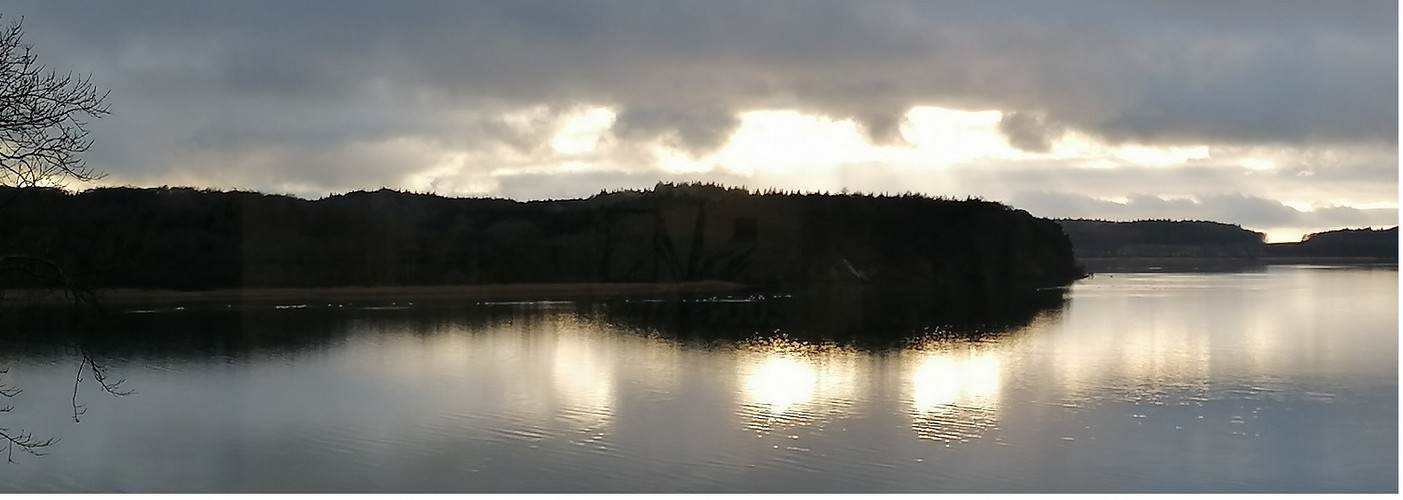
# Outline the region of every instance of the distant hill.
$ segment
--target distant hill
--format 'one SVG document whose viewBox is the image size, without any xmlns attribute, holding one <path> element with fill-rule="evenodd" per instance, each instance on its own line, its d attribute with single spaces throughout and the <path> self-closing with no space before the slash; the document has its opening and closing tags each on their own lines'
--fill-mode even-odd
<svg viewBox="0 0 1403 500">
<path fill-rule="evenodd" d="M 1072 245 L 1056 223 L 991 201 L 936 199 L 917 195 L 889 196 L 756 193 L 714 186 L 658 184 L 653 190 L 604 193 L 587 199 L 526 202 L 497 199 L 452 198 L 387 190 L 355 192 L 314 201 L 274 195 L 179 188 L 101 188 L 73 194 L 51 189 L 0 189 L 7 224 L 0 226 L 0 254 L 44 255 L 96 287 L 183 289 L 537 283 L 726 281 L 780 288 L 865 283 L 923 286 L 947 295 L 985 294 L 1064 285 L 1083 275 L 1073 261 Z M 42 280 L 7 274 L 0 286 L 44 286 Z"/>
<path fill-rule="evenodd" d="M 1398 227 L 1387 229 L 1343 229 L 1311 234 L 1306 236 L 1301 242 L 1268 244 L 1264 256 L 1275 258 L 1349 258 L 1392 259 L 1396 262 L 1399 252 Z"/>
<path fill-rule="evenodd" d="M 1140 257 L 1183 257 L 1250 258 L 1262 255 L 1265 234 L 1244 229 L 1240 226 L 1207 221 L 1183 221 L 1151 220 L 1122 222 L 1074 219 L 1058 221 L 1071 241 L 1077 258 Z"/>
<path fill-rule="evenodd" d="M 1230 259 L 1257 262 L 1280 262 L 1361 261 L 1398 262 L 1398 230 L 1344 229 L 1308 235 L 1302 242 L 1266 244 L 1264 235 L 1235 225 L 1206 221 L 1181 221 L 1153 220 L 1120 222 L 1074 219 L 1058 221 L 1072 243 L 1077 260 L 1083 264 L 1113 260 L 1153 259 L 1157 263 L 1171 258 L 1183 262 Z"/>
</svg>

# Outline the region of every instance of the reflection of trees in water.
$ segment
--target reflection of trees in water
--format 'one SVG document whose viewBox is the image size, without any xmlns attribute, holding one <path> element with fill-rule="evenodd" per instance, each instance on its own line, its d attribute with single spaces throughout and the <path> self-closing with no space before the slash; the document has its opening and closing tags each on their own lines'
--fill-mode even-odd
<svg viewBox="0 0 1403 500">
<path fill-rule="evenodd" d="M 540 322 L 543 316 L 525 301 L 501 303 L 324 303 L 241 305 L 212 304 L 117 310 L 84 316 L 81 322 L 63 308 L 37 309 L 9 315 L 0 337 L 9 353 L 19 356 L 47 356 L 79 344 L 95 359 L 129 359 L 134 357 L 179 360 L 221 358 L 234 362 L 247 357 L 320 350 L 346 342 L 353 334 L 401 332 L 428 337 L 446 330 L 479 329 L 498 324 Z M 690 344 L 725 344 L 777 337 L 813 344 L 832 344 L 876 350 L 904 347 L 927 338 L 979 338 L 1024 327 L 1040 314 L 1058 312 L 1066 303 L 1062 289 L 996 296 L 943 295 L 915 288 L 855 286 L 812 290 L 733 296 L 648 295 L 553 304 L 550 311 L 568 313 L 638 333 Z"/>
<path fill-rule="evenodd" d="M 85 379 L 85 374 L 98 384 L 102 391 L 115 397 L 131 395 L 134 391 L 122 388 L 124 380 L 109 380 L 107 365 L 96 358 L 88 348 L 92 335 L 80 333 L 68 339 L 69 346 L 77 350 L 79 361 L 74 378 L 72 394 L 70 398 L 74 423 L 79 422 L 82 415 L 86 414 L 86 406 L 79 401 L 79 390 Z M 0 441 L 4 441 L 0 447 L 6 455 L 7 462 L 14 463 L 13 455 L 16 450 L 36 456 L 45 455 L 44 449 L 52 446 L 58 442 L 58 438 L 50 437 L 40 438 L 25 430 L 0 427 Z M 0 397 L 11 399 L 24 391 L 0 381 Z M 0 406 L 0 413 L 10 413 L 13 409 L 13 405 Z M 0 369 L 0 375 L 8 374 L 8 368 Z M 77 330 L 81 332 L 90 332 L 90 330 Z"/>
<path fill-rule="evenodd" d="M 82 317 L 85 321 L 78 323 L 61 310 L 30 311 L 22 317 L 16 317 L 3 336 L 13 353 L 26 356 L 47 356 L 80 344 L 97 359 L 200 360 L 214 358 L 233 362 L 261 356 L 284 356 L 301 352 L 322 350 L 346 342 L 352 335 L 407 332 L 416 335 L 434 335 L 451 325 L 473 328 L 500 322 L 531 321 L 536 316 L 519 314 L 508 308 L 471 307 L 463 309 L 438 308 L 374 303 L 368 304 L 225 305 L 219 304 L 157 307 L 110 311 Z"/>
<path fill-rule="evenodd" d="M 857 360 L 862 351 L 888 351 L 940 339 L 976 339 L 1005 333 L 1028 324 L 1038 315 L 1059 309 L 1065 301 L 1060 290 L 1014 297 L 946 297 L 894 288 L 848 287 L 824 290 L 735 297 L 653 296 L 552 305 L 548 316 L 537 308 L 508 304 L 367 304 L 209 305 L 106 312 L 75 321 L 74 315 L 60 309 L 28 311 L 23 317 L 9 316 L 0 338 L 10 356 L 36 358 L 77 355 L 78 367 L 74 375 L 73 416 L 78 420 L 85 410 L 76 390 L 80 384 L 96 382 L 113 397 L 127 393 L 107 368 L 136 360 L 159 364 L 217 359 L 232 363 L 338 348 L 354 336 L 396 335 L 437 336 L 444 332 L 487 331 L 499 324 L 527 328 L 561 314 L 603 327 L 607 324 L 677 345 L 721 346 L 740 349 L 741 413 L 753 431 L 813 425 L 845 412 L 856 399 Z M 555 381 L 566 395 L 579 399 L 569 407 L 597 409 L 613 397 L 610 384 L 598 379 L 589 350 L 564 341 L 550 358 Z M 917 413 L 931 420 L 923 428 L 950 424 L 949 412 L 980 407 L 963 400 L 944 405 L 922 405 Z M 55 441 L 0 428 L 10 451 L 40 452 Z M 0 396 L 13 396 L 13 389 L 3 388 Z"/>
<path fill-rule="evenodd" d="M 612 301 L 595 310 L 608 321 L 624 327 L 651 332 L 683 342 L 705 345 L 738 342 L 779 335 L 791 340 L 814 343 L 832 343 L 878 351 L 900 348 L 931 337 L 973 339 L 1005 333 L 1027 325 L 1040 314 L 1059 311 L 1066 301 L 1064 290 L 1046 290 L 1000 296 L 941 295 L 928 289 L 867 286 L 863 287 L 845 287 L 783 293 L 760 293 L 730 297 L 654 297 Z"/>
<path fill-rule="evenodd" d="M 312 308 L 304 304 L 239 306 L 219 304 L 130 308 L 123 310 L 87 308 L 77 311 L 68 306 L 34 306 L 5 309 L 0 328 L 0 349 L 14 359 L 75 359 L 77 363 L 72 379 L 71 414 L 75 422 L 81 421 L 88 411 L 79 389 L 95 382 L 103 393 L 116 397 L 135 394 L 111 368 L 139 359 L 157 364 L 195 360 L 222 359 L 231 363 L 257 356 L 285 356 L 297 352 L 322 349 L 345 340 L 352 332 L 407 331 L 420 335 L 433 335 L 447 324 L 485 325 L 494 322 L 519 320 L 521 315 L 506 308 L 477 308 L 466 314 L 425 314 L 424 310 L 377 303 L 373 304 L 324 304 Z M 0 451 L 12 462 L 16 451 L 40 457 L 61 441 L 59 437 L 37 436 L 25 430 L 6 427 L 0 421 Z M 7 384 L 3 377 L 8 370 L 0 366 L 0 400 L 10 400 L 22 392 L 22 388 Z M 8 413 L 13 407 L 0 404 L 0 413 Z"/>
<path fill-rule="evenodd" d="M 980 342 L 1024 328 L 1041 315 L 1058 314 L 1066 302 L 1065 291 L 1058 289 L 1007 295 L 943 295 L 932 290 L 890 287 L 844 287 L 811 291 L 723 298 L 697 297 L 650 298 L 611 302 L 594 311 L 610 322 L 688 343 L 706 346 L 731 345 L 746 351 L 741 369 L 743 399 L 741 410 L 749 430 L 760 433 L 822 424 L 830 414 L 842 414 L 856 397 L 854 353 L 858 351 L 899 352 L 902 359 L 915 359 L 912 368 L 906 370 L 912 428 L 919 438 L 954 443 L 980 438 L 997 425 L 1002 363 L 997 353 Z"/>
<path fill-rule="evenodd" d="M 0 439 L 4 440 L 3 450 L 6 454 L 8 462 L 14 463 L 13 456 L 15 450 L 38 456 L 43 454 L 42 450 L 56 443 L 56 438 L 42 438 L 36 437 L 31 433 L 21 429 L 15 430 L 5 427 L 0 427 Z M 0 382 L 0 396 L 8 399 L 16 396 L 23 391 Z M 14 409 L 11 405 L 0 406 L 0 413 L 8 413 Z M 0 375 L 8 373 L 8 369 L 0 369 Z"/>
<path fill-rule="evenodd" d="M 80 356 L 80 361 L 75 376 L 71 401 L 74 421 L 79 422 L 81 416 L 86 413 L 86 406 L 78 402 L 78 392 L 83 381 L 85 372 L 89 374 L 94 382 L 98 383 L 103 392 L 118 397 L 134 394 L 133 390 L 121 388 L 125 381 L 120 379 L 115 381 L 108 378 L 108 369 L 106 365 L 99 363 L 90 352 L 84 342 L 80 340 L 77 346 Z"/>
</svg>

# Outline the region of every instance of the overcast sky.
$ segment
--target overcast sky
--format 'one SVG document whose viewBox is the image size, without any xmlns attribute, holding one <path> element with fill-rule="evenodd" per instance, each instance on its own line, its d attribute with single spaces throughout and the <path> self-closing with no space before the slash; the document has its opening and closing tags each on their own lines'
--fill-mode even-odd
<svg viewBox="0 0 1403 500">
<path fill-rule="evenodd" d="M 113 185 L 237 188 L 318 198 L 334 193 L 384 187 L 452 195 L 533 199 L 589 196 L 604 189 L 648 187 L 659 181 L 713 181 L 737 187 L 904 193 L 995 199 L 1046 217 L 1207 219 L 1240 224 L 1279 241 L 1330 228 L 1398 224 L 1398 6 L 1394 1 L 912 1 L 469 1 L 183 2 L 0 0 L 4 24 L 23 17 L 27 40 L 52 68 L 88 74 L 111 92 L 112 115 L 95 123 L 89 161 Z"/>
</svg>

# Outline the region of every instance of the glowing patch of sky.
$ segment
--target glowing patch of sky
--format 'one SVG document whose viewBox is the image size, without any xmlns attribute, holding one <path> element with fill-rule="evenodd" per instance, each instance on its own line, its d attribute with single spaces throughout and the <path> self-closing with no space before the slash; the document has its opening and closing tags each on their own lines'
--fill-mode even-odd
<svg viewBox="0 0 1403 500">
<path fill-rule="evenodd" d="M 555 152 L 568 155 L 585 153 L 594 150 L 600 141 L 615 121 L 616 114 L 612 109 L 604 107 L 590 107 L 574 111 L 561 118 L 556 132 L 550 143 Z"/>
<path fill-rule="evenodd" d="M 997 129 L 1003 113 L 996 111 L 963 111 L 932 107 L 917 107 L 908 112 L 902 132 L 917 154 L 911 156 L 906 160 L 920 162 L 930 166 L 945 166 L 990 158 L 1017 158 L 1025 156 L 1011 147 Z"/>
<path fill-rule="evenodd" d="M 895 146 L 875 145 L 865 140 L 856 124 L 849 120 L 836 120 L 788 110 L 751 111 L 741 116 L 740 125 L 727 143 L 716 153 L 697 158 L 676 149 L 658 148 L 661 166 L 670 172 L 694 172 L 705 171 L 718 166 L 743 175 L 807 173 L 841 164 L 880 163 L 913 170 L 936 169 L 991 161 L 1077 160 L 1085 166 L 1107 168 L 1126 166 L 1167 167 L 1210 158 L 1210 146 L 1155 147 L 1133 144 L 1107 145 L 1083 134 L 1067 132 L 1053 142 L 1047 152 L 1027 152 L 1012 147 L 997 127 L 1004 114 L 999 111 L 967 111 L 933 107 L 917 107 L 906 113 L 901 129 L 906 144 Z M 1269 159 L 1251 159 L 1252 165 L 1261 168 L 1272 165 Z"/>
</svg>

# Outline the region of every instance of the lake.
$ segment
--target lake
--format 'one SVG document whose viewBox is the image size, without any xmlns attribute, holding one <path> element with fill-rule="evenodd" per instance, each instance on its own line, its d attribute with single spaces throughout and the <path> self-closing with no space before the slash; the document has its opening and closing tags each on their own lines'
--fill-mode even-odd
<svg viewBox="0 0 1403 500">
<path fill-rule="evenodd" d="M 1396 267 L 1269 266 L 1240 273 L 1104 273 L 1034 299 L 992 303 L 996 315 L 959 302 L 917 312 L 901 294 L 854 289 L 808 294 L 625 298 L 586 301 L 430 303 L 196 304 L 120 308 L 95 324 L 74 324 L 58 314 L 19 317 L 0 357 L 4 384 L 20 391 L 0 427 L 59 439 L 38 457 L 15 450 L 10 464 L 0 464 L 0 492 L 1398 492 L 1398 277 Z M 86 359 L 93 360 L 110 383 L 132 394 L 107 394 Z"/>
</svg>

